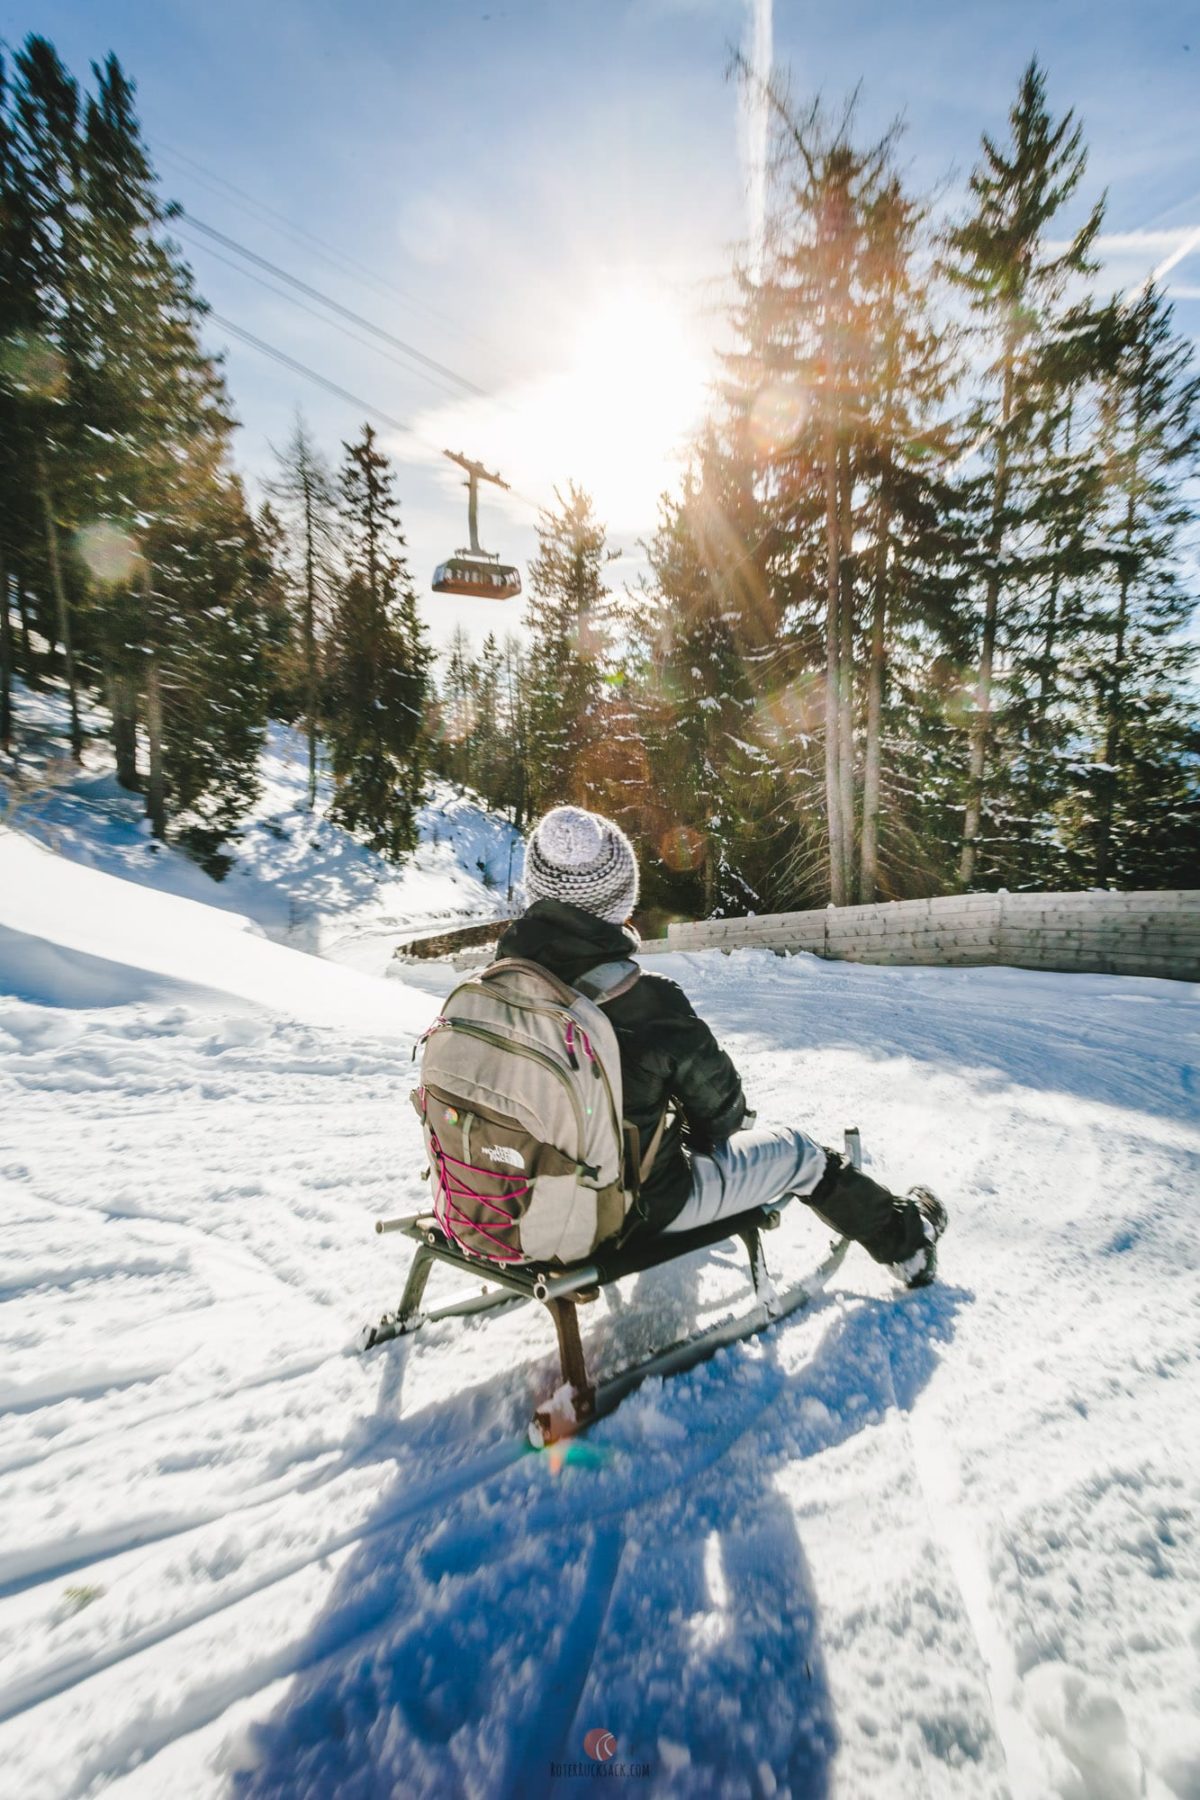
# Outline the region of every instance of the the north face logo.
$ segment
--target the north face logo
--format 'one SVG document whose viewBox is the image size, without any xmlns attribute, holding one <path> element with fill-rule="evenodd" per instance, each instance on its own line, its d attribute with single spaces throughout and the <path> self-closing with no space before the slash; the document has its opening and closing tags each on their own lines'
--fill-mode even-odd
<svg viewBox="0 0 1200 1800">
<path fill-rule="evenodd" d="M 487 1145 L 481 1147 L 481 1154 L 495 1162 L 502 1163 L 523 1170 L 525 1166 L 522 1156 L 515 1148 L 499 1145 L 495 1146 Z"/>
</svg>

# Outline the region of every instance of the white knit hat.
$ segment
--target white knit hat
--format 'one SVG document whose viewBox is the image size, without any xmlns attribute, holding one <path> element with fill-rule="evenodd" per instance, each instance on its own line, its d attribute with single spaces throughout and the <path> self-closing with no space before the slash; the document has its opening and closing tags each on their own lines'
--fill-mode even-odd
<svg viewBox="0 0 1200 1800">
<path fill-rule="evenodd" d="M 546 813 L 535 827 L 526 845 L 525 886 L 529 901 L 556 899 L 574 904 L 613 924 L 621 924 L 628 918 L 637 902 L 639 889 L 638 864 L 633 846 L 618 826 L 605 817 L 571 806 L 560 806 Z"/>
</svg>

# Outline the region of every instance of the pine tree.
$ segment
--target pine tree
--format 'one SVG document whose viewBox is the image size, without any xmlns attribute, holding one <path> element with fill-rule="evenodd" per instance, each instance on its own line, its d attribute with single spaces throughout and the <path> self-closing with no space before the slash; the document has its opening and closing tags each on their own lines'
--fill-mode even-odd
<svg viewBox="0 0 1200 1800">
<path fill-rule="evenodd" d="M 16 78 L 10 130 L 11 180 L 18 191 L 17 210 L 27 225 L 26 329 L 10 350 L 25 429 L 28 484 L 43 534 L 42 555 L 54 619 L 46 634 L 60 645 L 69 706 L 71 753 L 79 761 L 83 743 L 75 662 L 75 622 L 61 540 L 64 517 L 71 523 L 73 489 L 82 466 L 82 424 L 77 376 L 84 358 L 77 290 L 81 183 L 78 86 L 47 41 L 32 35 L 14 59 Z"/>
<path fill-rule="evenodd" d="M 648 896 L 670 907 L 684 903 L 708 916 L 759 904 L 760 892 L 746 866 L 753 841 L 774 860 L 779 851 L 778 830 L 764 829 L 763 807 L 755 804 L 754 785 L 769 774 L 767 753 L 754 741 L 756 698 L 742 643 L 742 599 L 739 582 L 746 569 L 728 534 L 728 513 L 722 501 L 722 466 L 714 442 L 708 442 L 687 480 L 680 502 L 662 501 L 658 531 L 647 547 L 654 578 L 652 604 L 642 612 L 641 668 L 637 675 L 646 774 L 637 829 L 646 849 Z"/>
<path fill-rule="evenodd" d="M 512 821 L 519 831 L 529 818 L 528 724 L 527 688 L 528 684 L 528 667 L 522 643 L 513 633 L 507 633 L 503 643 L 501 688 L 504 729 L 507 752 L 502 803 L 509 808 Z"/>
<path fill-rule="evenodd" d="M 777 84 L 767 91 L 778 122 L 777 172 L 766 266 L 761 280 L 742 279 L 737 325 L 744 349 L 728 363 L 759 477 L 763 504 L 778 533 L 774 575 L 788 631 L 802 634 L 806 669 L 810 628 L 820 618 L 824 665 L 823 762 L 828 891 L 836 905 L 851 901 L 856 881 L 856 672 L 861 634 L 867 493 L 863 478 L 863 452 L 875 370 L 867 275 L 871 221 L 889 174 L 892 134 L 864 148 L 853 141 L 853 107 L 833 123 L 817 103 L 800 115 Z M 807 810 L 813 798 L 805 779 L 796 803 Z"/>
<path fill-rule="evenodd" d="M 238 824 L 261 793 L 260 758 L 266 719 L 267 675 L 262 597 L 255 585 L 257 531 L 238 481 L 204 481 L 185 520 L 177 515 L 171 556 L 158 562 L 151 603 L 160 614 L 156 660 L 163 710 L 162 755 L 164 794 L 176 838 L 219 880 L 230 864 L 225 842 L 236 837 Z"/>
<path fill-rule="evenodd" d="M 1183 570 L 1183 533 L 1195 514 L 1188 490 L 1200 466 L 1200 385 L 1189 341 L 1176 332 L 1170 305 L 1152 284 L 1126 311 L 1119 358 L 1104 387 L 1099 431 L 1107 452 L 1107 501 L 1111 578 L 1088 623 L 1087 672 L 1094 696 L 1098 744 L 1091 774 L 1091 815 L 1087 832 L 1094 884 L 1156 885 L 1187 878 L 1187 851 L 1200 844 L 1200 785 L 1196 770 L 1197 730 L 1187 700 L 1188 682 L 1194 678 L 1196 653 L 1184 634 L 1196 606 Z"/>
<path fill-rule="evenodd" d="M 460 622 L 452 633 L 441 682 L 438 707 L 439 726 L 435 747 L 435 766 L 438 772 L 455 785 L 461 794 L 474 780 L 473 746 L 476 723 L 476 669 L 469 636 Z"/>
<path fill-rule="evenodd" d="M 11 610 L 12 593 L 23 534 L 20 521 L 22 467 L 28 457 L 15 348 L 26 339 L 33 313 L 30 224 L 23 207 L 16 148 L 7 115 L 7 69 L 0 56 L 0 747 L 10 747 L 13 722 L 12 688 L 16 659 Z"/>
<path fill-rule="evenodd" d="M 1061 252 L 1046 247 L 1047 229 L 1077 188 L 1087 165 L 1081 129 L 1071 112 L 1055 123 L 1046 107 L 1045 76 L 1035 59 L 1026 68 L 1009 119 L 1010 141 L 1003 147 L 984 134 L 982 159 L 971 176 L 972 212 L 947 235 L 947 273 L 966 295 L 988 354 L 989 395 L 974 420 L 985 471 L 979 482 L 979 500 L 985 520 L 979 570 L 983 590 L 960 868 L 961 883 L 970 888 L 978 873 L 994 728 L 996 658 L 1005 637 L 1021 633 L 1020 595 L 1029 588 L 1014 552 L 1014 541 L 1032 514 L 1040 465 L 1028 455 L 1037 440 L 1037 406 L 1045 397 L 1037 349 L 1058 326 L 1064 293 L 1073 278 L 1093 272 L 1089 254 L 1103 217 L 1099 203 Z"/>
<path fill-rule="evenodd" d="M 1003 706 L 995 722 L 988 865 L 1010 888 L 1054 889 L 1067 879 L 1060 815 L 1078 781 L 1078 741 L 1088 702 L 1081 654 L 1087 623 L 1111 566 L 1105 513 L 1105 450 L 1097 420 L 1097 391 L 1119 353 L 1124 330 L 1118 305 L 1099 306 L 1088 296 L 1072 306 L 1049 336 L 1031 350 L 1028 364 L 1029 462 L 1022 550 L 1023 605 L 1013 609 L 1004 641 Z"/>
<path fill-rule="evenodd" d="M 250 522 L 252 527 L 247 544 L 247 575 L 258 613 L 266 676 L 269 717 L 290 723 L 305 716 L 305 660 L 302 646 L 296 642 L 296 595 L 290 577 L 290 546 L 286 530 L 270 501 L 264 501 Z"/>
<path fill-rule="evenodd" d="M 119 779 L 130 788 L 143 785 L 137 761 L 140 723 L 145 727 L 150 760 L 144 784 L 153 832 L 162 837 L 174 816 L 181 833 L 200 833 L 209 851 L 254 793 L 246 759 L 262 736 L 263 699 L 255 669 L 264 623 L 263 549 L 227 463 L 232 422 L 219 370 L 199 345 L 202 304 L 166 231 L 167 221 L 136 118 L 133 88 L 114 56 L 93 69 L 95 92 L 85 97 L 46 40 L 31 36 L 15 60 L 16 79 L 0 136 L 0 260 L 4 266 L 4 351 L 0 407 L 7 552 L 17 575 L 24 667 L 32 677 L 29 614 L 61 651 L 72 716 L 72 749 L 81 747 L 77 684 L 102 680 L 110 705 Z"/>
<path fill-rule="evenodd" d="M 556 490 L 556 506 L 542 511 L 538 524 L 538 554 L 529 567 L 530 592 L 526 615 L 530 636 L 528 652 L 528 804 L 534 813 L 567 801 L 587 806 L 592 803 L 596 784 L 594 764 L 597 742 L 597 708 L 608 636 L 608 592 L 602 574 L 611 557 L 603 525 L 595 518 L 591 498 L 572 482 L 565 497 Z"/>
<path fill-rule="evenodd" d="M 902 700 L 905 679 L 923 667 L 952 630 L 965 555 L 963 524 L 953 488 L 938 471 L 948 443 L 943 410 L 954 371 L 954 335 L 932 318 L 931 275 L 919 266 L 925 210 L 905 192 L 897 176 L 889 173 L 869 200 L 860 273 L 870 359 L 858 453 L 859 477 L 868 496 L 860 529 L 867 672 L 864 702 L 859 903 L 875 901 L 885 871 L 889 892 L 927 871 L 912 869 L 916 842 L 911 798 L 925 786 L 913 768 L 915 714 Z"/>
<path fill-rule="evenodd" d="M 391 467 L 376 445 L 374 428 L 365 424 L 361 438 L 347 446 L 341 479 L 343 536 L 348 571 L 339 594 L 332 635 L 328 719 L 336 793 L 332 815 L 393 861 L 399 861 L 416 843 L 416 812 L 423 786 L 425 707 L 431 658 L 405 562 Z"/>
<path fill-rule="evenodd" d="M 268 489 L 283 506 L 292 586 L 297 599 L 296 633 L 299 641 L 300 685 L 308 749 L 308 806 L 311 811 L 316 801 L 317 751 L 320 724 L 321 640 L 327 628 L 328 598 L 333 578 L 333 553 L 336 522 L 336 500 L 332 476 L 302 416 L 298 415 L 291 437 L 283 450 L 275 452 L 279 473 Z"/>
<path fill-rule="evenodd" d="M 502 654 L 494 634 L 489 631 L 484 639 L 479 658 L 472 672 L 473 708 L 473 726 L 470 736 L 472 771 L 471 780 L 486 806 L 495 809 L 503 804 L 507 786 L 506 750 L 501 705 Z"/>
<path fill-rule="evenodd" d="M 98 93 L 88 102 L 83 160 L 86 206 L 80 232 L 86 255 L 79 285 L 80 309 L 91 354 L 80 382 L 95 443 L 95 518 L 103 551 L 88 563 L 97 602 L 100 648 L 112 697 L 116 750 L 133 743 L 136 718 L 143 713 L 148 739 L 147 808 L 155 834 L 164 835 L 172 802 L 166 764 L 180 754 L 165 741 L 174 728 L 170 694 L 181 690 L 177 664 L 194 658 L 195 670 L 183 686 L 210 679 L 219 705 L 223 657 L 206 660 L 203 641 L 179 627 L 211 616 L 205 563 L 195 552 L 196 519 L 225 514 L 231 417 L 220 372 L 199 345 L 203 306 L 194 293 L 190 273 L 165 234 L 166 221 L 134 109 L 134 88 L 112 56 L 96 72 Z M 258 707 L 247 728 L 261 728 Z M 139 779 L 135 767 L 125 778 L 131 786 Z M 169 611 L 170 603 L 185 608 L 178 618 Z M 248 554 L 253 534 L 241 535 Z"/>
</svg>

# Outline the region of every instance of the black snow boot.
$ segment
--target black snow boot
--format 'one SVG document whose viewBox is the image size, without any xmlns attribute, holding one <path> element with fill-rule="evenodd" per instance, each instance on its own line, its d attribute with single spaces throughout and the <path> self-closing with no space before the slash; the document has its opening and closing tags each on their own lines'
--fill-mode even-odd
<svg viewBox="0 0 1200 1800">
<path fill-rule="evenodd" d="M 904 1198 L 919 1215 L 925 1242 L 918 1247 L 910 1257 L 892 1265 L 892 1272 L 907 1288 L 914 1289 L 929 1285 L 935 1280 L 937 1272 L 937 1242 L 946 1229 L 948 1216 L 946 1208 L 929 1189 L 923 1186 L 914 1186 Z"/>
<path fill-rule="evenodd" d="M 947 1226 L 946 1211 L 927 1188 L 916 1188 L 898 1198 L 840 1154 L 829 1149 L 823 1176 L 812 1193 L 801 1197 L 831 1228 L 861 1244 L 876 1262 L 889 1266 L 906 1285 L 922 1286 L 933 1280 L 936 1270 L 936 1241 Z"/>
</svg>

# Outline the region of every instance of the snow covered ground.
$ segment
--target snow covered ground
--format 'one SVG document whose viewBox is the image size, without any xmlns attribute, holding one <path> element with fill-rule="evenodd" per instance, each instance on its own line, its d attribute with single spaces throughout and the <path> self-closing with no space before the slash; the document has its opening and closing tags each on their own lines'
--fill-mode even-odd
<svg viewBox="0 0 1200 1800">
<path fill-rule="evenodd" d="M 138 846 L 59 813 L 67 861 L 14 834 L 0 835 L 0 1788 L 16 1796 L 534 1796 L 572 1790 L 589 1730 L 610 1730 L 634 1791 L 670 1795 L 1196 1800 L 1200 1793 L 1200 1200 L 1195 989 L 1149 980 L 834 965 L 751 952 L 658 957 L 730 1044 L 763 1122 L 798 1119 L 830 1143 L 856 1122 L 874 1170 L 895 1186 L 925 1178 L 952 1206 L 938 1287 L 903 1296 L 857 1251 L 813 1308 L 682 1378 L 648 1385 L 564 1456 L 529 1453 L 522 1428 L 553 1373 L 549 1322 L 527 1309 L 355 1354 L 356 1327 L 398 1299 L 405 1258 L 371 1223 L 421 1198 L 409 1054 L 446 981 L 439 968 L 387 981 L 304 954 L 230 916 L 275 882 L 275 860 L 199 900 L 134 860 Z M 730 1248 L 629 1282 L 584 1315 L 599 1367 L 748 1298 Z M 820 1255 L 825 1235 L 798 1212 L 767 1243 L 776 1276 L 798 1275 Z M 355 916 L 417 915 L 406 878 Z"/>
</svg>

